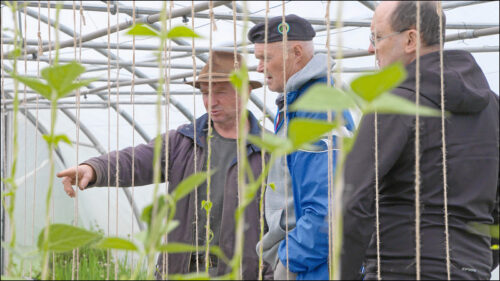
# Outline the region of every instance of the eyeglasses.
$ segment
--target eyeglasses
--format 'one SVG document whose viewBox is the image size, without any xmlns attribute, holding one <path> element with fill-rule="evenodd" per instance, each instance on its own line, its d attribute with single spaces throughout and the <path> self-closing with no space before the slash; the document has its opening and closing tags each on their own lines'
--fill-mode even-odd
<svg viewBox="0 0 500 281">
<path fill-rule="evenodd" d="M 382 37 L 378 37 L 377 35 L 376 39 L 373 33 L 370 34 L 369 38 L 370 42 L 374 48 L 376 45 L 376 41 L 378 42 L 388 38 L 406 31 L 410 29 L 403 29 L 403 30 L 396 32 L 394 32 Z"/>
</svg>

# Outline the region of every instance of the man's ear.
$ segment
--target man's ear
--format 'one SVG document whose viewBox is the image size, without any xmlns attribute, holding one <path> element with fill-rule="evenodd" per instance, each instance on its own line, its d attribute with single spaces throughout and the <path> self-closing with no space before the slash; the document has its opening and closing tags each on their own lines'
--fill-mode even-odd
<svg viewBox="0 0 500 281">
<path fill-rule="evenodd" d="M 294 56 L 295 60 L 299 61 L 303 58 L 304 52 L 303 47 L 299 44 L 294 44 L 293 48 L 292 49 Z"/>
<path fill-rule="evenodd" d="M 405 37 L 405 43 L 404 47 L 405 53 L 409 54 L 412 53 L 416 52 L 417 46 L 417 31 L 413 29 L 410 29 L 407 33 Z"/>
</svg>

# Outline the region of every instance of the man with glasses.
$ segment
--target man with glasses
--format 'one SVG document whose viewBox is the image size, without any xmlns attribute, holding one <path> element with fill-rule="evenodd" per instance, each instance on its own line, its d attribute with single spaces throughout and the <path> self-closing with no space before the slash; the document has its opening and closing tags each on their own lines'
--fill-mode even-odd
<svg viewBox="0 0 500 281">
<path fill-rule="evenodd" d="M 416 279 L 418 270 L 422 279 L 448 279 L 447 264 L 450 268 L 451 279 L 490 279 L 491 271 L 498 265 L 498 251 L 492 254 L 490 233 L 482 234 L 471 226 L 475 224 L 485 226 L 498 223 L 499 129 L 499 113 L 498 96 L 492 92 L 482 71 L 471 54 L 460 50 L 443 51 L 444 66 L 443 71 L 445 109 L 450 113 L 445 119 L 445 137 L 447 189 L 447 205 L 444 201 L 442 119 L 438 118 L 421 117 L 419 124 L 420 160 L 418 170 L 420 174 L 419 214 L 415 213 L 415 177 L 416 169 L 415 150 L 416 116 L 379 114 L 377 119 L 378 151 L 377 167 L 375 159 L 375 118 L 373 114 L 365 115 L 360 124 L 358 135 L 352 150 L 345 162 L 345 180 L 342 259 L 341 260 L 341 279 L 352 279 L 361 278 L 360 265 L 364 265 L 366 273 L 365 280 L 377 279 L 379 271 L 382 279 Z M 384 67 L 398 61 L 404 64 L 408 73 L 407 79 L 397 88 L 391 92 L 414 102 L 416 97 L 416 75 L 417 43 L 420 39 L 420 88 L 420 104 L 440 110 L 441 105 L 439 16 L 435 2 L 420 2 L 420 37 L 416 29 L 416 2 L 405 1 L 395 2 L 383 2 L 377 7 L 372 21 L 369 52 L 374 53 L 379 66 Z M 379 181 L 379 243 L 375 227 L 375 181 L 377 174 Z M 420 245 L 417 250 L 415 220 L 417 214 L 420 219 Z M 446 241 L 449 241 L 449 264 L 447 260 Z M 418 249 L 419 256 L 419 268 L 416 267 Z M 447 215 L 448 229 L 444 226 Z M 445 203 L 448 211 L 444 213 Z"/>
</svg>

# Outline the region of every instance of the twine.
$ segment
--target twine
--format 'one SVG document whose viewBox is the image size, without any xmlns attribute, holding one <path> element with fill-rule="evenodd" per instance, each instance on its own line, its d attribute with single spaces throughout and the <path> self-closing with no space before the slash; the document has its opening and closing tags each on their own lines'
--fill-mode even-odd
<svg viewBox="0 0 500 281">
<path fill-rule="evenodd" d="M 443 46 L 443 41 L 442 26 L 443 28 L 442 13 L 443 13 L 442 8 L 441 1 L 437 1 L 437 11 L 439 16 L 439 20 L 440 56 L 440 82 L 441 104 L 441 114 L 442 140 L 442 154 L 443 176 L 443 189 L 444 211 L 445 233 L 445 241 L 446 261 L 447 279 L 451 281 L 450 258 L 449 231 L 448 212 L 447 187 L 448 189 L 447 178 L 447 155 L 446 146 L 445 123 L 445 109 L 444 86 L 444 74 L 443 76 L 444 69 Z"/>
<path fill-rule="evenodd" d="M 165 107 L 166 121 L 165 144 L 165 167 L 164 171 L 166 184 L 165 186 L 167 195 L 169 192 L 168 187 L 169 187 L 168 183 L 169 177 L 168 178 L 169 160 L 169 122 L 170 112 L 169 108 L 170 102 L 170 89 L 171 57 L 172 41 L 168 39 L 168 47 L 165 51 L 165 55 L 164 58 L 167 59 L 167 53 L 168 55 L 168 70 L 167 68 L 168 75 L 166 75 L 166 100 Z M 162 272 L 163 276 L 168 276 L 168 255 L 165 251 L 163 254 L 163 265 Z M 172 29 L 172 24 L 171 19 L 172 15 L 173 1 L 170 1 L 169 12 L 169 28 Z M 164 239 L 164 243 L 168 245 L 168 234 L 165 234 Z M 166 220 L 168 220 L 168 215 L 166 215 Z"/>
<path fill-rule="evenodd" d="M 263 279 L 263 245 L 262 240 L 264 233 L 264 204 L 266 180 L 263 176 L 261 183 L 259 211 L 260 213 L 260 239 L 261 243 L 259 245 L 259 270 L 258 279 L 261 280 Z M 268 36 L 268 25 L 269 5 L 269 1 L 266 1 L 264 31 L 264 77 L 267 77 L 267 58 Z M 264 139 L 265 129 L 266 113 L 265 109 L 266 101 L 266 97 L 267 79 L 264 79 L 263 92 L 263 100 L 262 113 L 263 111 L 262 125 L 261 138 Z M 261 167 L 265 167 L 265 149 L 261 149 Z"/>
<path fill-rule="evenodd" d="M 76 192 L 74 208 L 74 225 L 77 226 L 78 224 L 78 193 L 79 177 L 78 168 L 79 160 L 78 162 L 79 142 L 79 136 L 80 114 L 80 101 L 79 103 L 80 92 L 77 88 L 75 98 L 76 96 L 76 103 L 77 107 L 76 112 L 76 156 L 76 174 L 75 178 Z M 75 2 L 73 1 L 72 9 L 73 11 L 73 33 L 74 53 L 75 61 L 77 58 L 77 52 L 76 47 L 77 49 L 76 34 L 76 11 Z M 76 266 L 76 262 L 78 254 L 78 247 L 72 251 L 72 267 L 71 280 L 75 280 Z"/>
<path fill-rule="evenodd" d="M 196 272 L 199 273 L 199 258 L 198 223 L 199 220 L 198 215 L 198 189 L 199 188 L 195 187 L 195 204 L 194 202 L 195 208 L 195 237 L 196 263 Z M 194 135 L 193 148 L 194 154 L 193 152 L 194 158 L 194 173 L 198 172 L 197 171 L 197 147 L 196 142 L 197 138 L 196 119 L 196 90 L 194 86 L 193 89 L 193 127 Z M 192 37 L 192 50 L 193 72 L 193 82 L 196 81 L 196 71 L 197 73 L 196 64 L 196 60 L 195 53 L 196 55 L 195 46 L 195 41 Z M 194 13 L 195 15 L 194 8 L 194 1 L 192 1 L 191 12 L 191 19 L 192 30 L 194 30 Z"/>
<path fill-rule="evenodd" d="M 331 134 L 328 134 L 328 236 L 329 254 L 328 258 L 329 266 L 329 278 L 333 279 L 333 250 L 333 185 L 333 177 L 332 173 L 333 169 L 333 153 L 332 149 L 333 139 Z M 330 57 L 331 59 L 330 40 L 330 6 L 331 2 L 329 0 L 326 5 L 326 11 L 325 18 L 326 30 L 327 66 L 327 85 L 330 86 L 331 84 L 331 64 Z M 328 122 L 332 122 L 332 112 L 328 110 L 327 115 Z"/>
<path fill-rule="evenodd" d="M 24 97 L 23 102 L 25 107 L 24 114 L 24 159 L 25 163 L 24 168 L 24 224 L 24 230 L 26 230 L 27 222 L 27 132 L 28 110 L 26 101 L 27 89 L 26 85 L 24 85 L 23 90 Z M 24 36 L 23 40 L 24 44 L 24 66 L 25 76 L 27 73 L 27 25 L 26 13 L 27 8 L 25 4 L 24 9 Z M 26 245 L 26 231 L 23 231 L 23 244 Z M 22 276 L 25 276 L 24 272 L 25 268 L 23 263 L 22 270 Z"/>
<path fill-rule="evenodd" d="M 420 39 L 420 2 L 416 0 L 416 29 L 417 33 L 416 38 L 417 42 L 416 43 L 416 101 L 415 101 L 417 110 L 416 115 L 415 126 L 416 130 L 415 135 L 415 227 L 416 257 L 416 279 L 419 280 L 421 279 L 421 267 L 420 236 L 420 182 L 421 184 L 420 175 L 420 128 L 420 119 L 419 115 L 420 97 L 420 48 L 421 44 Z"/>
<path fill-rule="evenodd" d="M 215 31 L 214 19 L 213 8 L 213 3 L 211 0 L 209 3 L 210 26 L 209 45 L 209 76 L 209 86 L 208 109 L 207 107 L 208 115 L 208 122 L 207 145 L 208 149 L 207 164 L 207 199 L 206 201 L 208 205 L 211 201 L 210 200 L 210 187 L 211 179 L 210 174 L 211 166 L 211 144 L 212 128 L 211 121 L 212 123 L 211 115 L 212 93 L 212 75 L 213 57 L 212 53 L 213 35 L 213 31 Z M 209 241 L 210 223 L 210 217 L 211 209 L 208 209 L 207 213 L 206 224 L 206 229 L 205 242 L 206 246 L 205 257 L 205 270 L 208 275 L 209 268 L 209 257 L 210 245 Z"/>
<path fill-rule="evenodd" d="M 36 95 L 36 108 L 35 112 L 36 112 L 35 130 L 35 134 L 34 141 L 35 139 L 34 167 L 35 167 L 33 176 L 34 180 L 33 187 L 33 193 L 32 226 L 31 233 L 32 235 L 31 240 L 31 244 L 34 245 L 34 239 L 35 235 L 34 230 L 35 215 L 36 197 L 36 186 L 37 172 L 38 146 L 37 147 L 38 141 L 38 118 L 39 108 L 38 110 L 39 102 L 39 95 Z M 41 48 L 41 44 L 42 42 L 40 28 L 40 16 L 41 6 L 39 1 L 38 3 L 38 8 L 37 31 L 39 51 Z M 40 63 L 39 56 L 36 57 L 37 67 L 37 79 L 40 75 Z M 32 278 L 32 261 L 30 261 L 30 278 Z M 3 63 L 3 57 L 2 60 Z"/>
<path fill-rule="evenodd" d="M 107 49 L 108 53 L 107 60 L 107 87 L 108 97 L 107 101 L 108 109 L 108 143 L 107 166 L 107 196 L 108 200 L 107 205 L 107 235 L 110 236 L 110 184 L 111 186 L 110 177 L 110 158 L 111 146 L 110 142 L 111 128 L 110 130 L 111 125 L 110 100 L 111 100 L 110 85 L 111 85 L 110 80 L 110 23 L 110 3 L 108 0 L 107 5 Z M 110 270 L 110 251 L 111 250 L 107 249 L 106 280 L 109 280 Z"/>
<path fill-rule="evenodd" d="M 116 212 L 115 231 L 117 238 L 119 233 L 118 229 L 119 211 L 119 171 L 120 173 L 119 157 L 120 153 L 116 153 L 116 173 L 115 177 L 116 189 Z M 120 85 L 119 75 L 120 71 L 120 67 L 119 62 L 120 62 L 119 55 L 119 33 L 121 32 L 116 32 L 116 66 L 117 70 L 116 77 L 116 88 L 119 89 Z M 118 152 L 119 146 L 119 120 L 120 116 L 119 99 L 120 96 L 117 92 L 116 97 L 116 149 Z M 115 249 L 115 280 L 118 280 L 118 251 L 119 250 Z M 120 5 L 115 5 L 117 22 L 118 26 L 120 17 L 119 8 Z"/>
<path fill-rule="evenodd" d="M 283 130 L 288 131 L 287 108 L 286 78 L 286 60 L 288 56 L 287 39 L 287 32 L 283 32 L 282 46 L 283 54 L 283 84 L 284 106 L 284 119 Z M 285 233 L 286 271 L 286 280 L 289 280 L 289 260 L 288 237 L 289 230 L 288 221 L 288 188 L 289 183 L 286 176 L 284 176 L 285 182 L 284 186 L 285 190 L 285 199 L 286 197 L 285 204 Z M 282 23 L 285 27 L 286 24 L 285 15 L 285 1 L 283 0 L 282 3 Z M 287 161 L 287 157 L 285 155 L 284 160 L 284 166 L 287 167 L 288 165 Z"/>
</svg>

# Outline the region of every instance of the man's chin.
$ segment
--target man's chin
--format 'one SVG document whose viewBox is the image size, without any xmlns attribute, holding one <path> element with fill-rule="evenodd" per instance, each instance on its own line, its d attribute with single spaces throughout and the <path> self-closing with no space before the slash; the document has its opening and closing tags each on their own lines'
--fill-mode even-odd
<svg viewBox="0 0 500 281">
<path fill-rule="evenodd" d="M 274 92 L 283 92 L 283 90 L 279 87 L 272 85 L 268 85 L 269 90 L 273 91 Z"/>
</svg>

